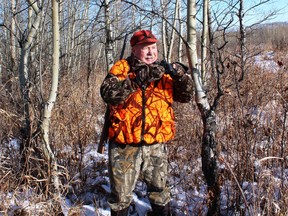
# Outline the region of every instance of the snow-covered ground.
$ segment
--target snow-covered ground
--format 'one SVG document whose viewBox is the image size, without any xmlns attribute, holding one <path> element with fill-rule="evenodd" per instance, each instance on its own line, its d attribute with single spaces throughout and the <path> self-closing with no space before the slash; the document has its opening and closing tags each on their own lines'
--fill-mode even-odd
<svg viewBox="0 0 288 216">
<path fill-rule="evenodd" d="M 275 53 L 272 51 L 268 51 L 254 57 L 254 61 L 257 66 L 266 71 L 273 72 L 275 72 L 274 73 L 278 71 L 283 63 L 281 62 L 279 62 L 274 59 Z"/>
<path fill-rule="evenodd" d="M 85 181 L 77 186 L 77 180 L 79 179 L 80 173 L 73 177 L 75 187 L 84 187 L 79 194 L 68 182 L 66 186 L 70 189 L 68 194 L 62 197 L 62 203 L 61 208 L 65 216 L 71 215 L 96 216 L 110 216 L 110 210 L 107 202 L 107 198 L 110 191 L 110 185 L 108 176 L 107 165 L 108 156 L 106 151 L 102 154 L 97 153 L 97 144 L 91 144 L 86 147 L 83 160 L 83 173 Z M 281 161 L 285 158 L 274 157 L 254 158 L 254 172 L 259 181 L 255 182 L 244 181 L 239 187 L 242 204 L 240 207 L 246 215 L 262 215 L 260 206 L 254 205 L 257 199 L 264 200 L 268 193 L 272 193 L 274 198 L 270 202 L 274 202 L 275 210 L 275 214 L 279 213 L 282 207 L 278 202 L 281 196 L 281 188 L 288 188 L 288 169 L 284 169 L 280 167 L 274 167 L 268 168 L 262 165 L 264 161 Z M 175 214 L 180 216 L 185 215 L 203 215 L 207 212 L 206 195 L 207 195 L 206 186 L 202 176 L 198 176 L 201 171 L 201 159 L 199 155 L 196 168 L 185 164 L 183 169 L 178 171 L 178 175 L 171 175 L 169 178 L 169 184 L 172 198 L 171 203 L 172 209 Z M 36 202 L 38 194 L 31 188 L 20 188 L 16 191 L 12 191 L 8 194 L 4 194 L 0 192 L 0 198 L 2 205 L 9 206 L 9 211 L 8 216 L 16 215 L 15 212 L 20 209 L 24 209 L 32 213 L 29 215 L 39 215 L 44 205 L 49 205 L 49 201 L 46 203 Z M 139 180 L 134 191 L 133 201 L 130 208 L 130 216 L 144 216 L 151 208 L 146 191 L 146 185 Z M 235 192 L 234 186 L 237 179 L 232 179 L 223 181 L 221 189 L 221 208 L 223 215 L 240 215 L 240 213 L 235 211 L 236 208 L 231 208 L 233 205 L 231 198 Z M 255 64 L 265 70 L 275 72 L 279 69 L 279 65 L 274 61 L 274 52 L 268 52 L 255 57 Z M 273 104 L 266 109 L 259 111 L 259 109 L 250 110 L 250 115 L 258 117 L 262 122 L 267 121 L 268 116 L 266 114 Z M 231 172 L 232 164 L 225 160 L 226 154 L 220 153 L 220 171 Z M 19 152 L 19 146 L 17 140 L 13 139 L 6 145 L 10 152 Z M 177 162 L 171 161 L 169 168 L 172 174 L 178 166 Z M 198 185 L 187 185 L 187 180 L 197 178 Z M 5 152 L 0 150 L 0 158 L 4 158 Z M 2 214 L 0 209 L 0 216 L 6 216 L 6 214 Z"/>
<path fill-rule="evenodd" d="M 85 173 L 81 173 L 87 176 L 85 184 L 81 184 L 86 188 L 79 194 L 69 192 L 66 197 L 62 197 L 62 211 L 65 216 L 76 214 L 74 215 L 93 216 L 110 216 L 110 210 L 107 201 L 107 197 L 110 191 L 110 187 L 109 180 L 107 176 L 107 151 L 102 154 L 97 153 L 97 144 L 92 144 L 86 147 L 84 155 Z M 193 176 L 193 172 L 199 172 L 200 166 L 193 169 L 187 167 L 180 171 L 179 176 L 170 176 L 169 181 L 172 196 L 171 205 L 174 213 L 179 216 L 186 215 L 205 215 L 207 208 L 205 201 L 206 191 L 206 187 L 204 181 L 199 188 L 193 187 L 187 190 L 187 185 L 184 179 Z M 6 202 L 5 205 L 10 207 L 9 216 L 16 215 L 13 213 L 20 209 L 24 209 L 34 215 L 39 215 L 44 204 L 40 202 L 34 202 L 37 195 L 33 190 L 27 188 L 5 194 L 0 194 L 1 202 Z M 256 208 L 253 204 L 256 198 L 266 193 L 256 182 L 245 182 L 240 186 L 242 193 L 243 204 L 241 208 L 245 209 L 245 215 L 261 215 L 261 210 Z M 266 160 L 282 160 L 282 158 L 274 158 L 270 157 L 259 160 L 255 160 L 255 173 L 261 178 L 269 177 L 270 181 L 274 181 L 275 205 L 277 209 L 277 200 L 280 196 L 280 186 L 287 185 L 288 174 L 288 170 L 285 170 L 285 177 L 279 177 L 277 168 L 274 170 L 269 170 L 262 167 L 261 163 Z M 151 209 L 149 201 L 147 197 L 145 184 L 139 181 L 134 192 L 133 201 L 130 208 L 130 216 L 143 216 Z M 232 204 L 230 198 L 232 194 L 232 182 L 228 180 L 222 185 L 221 200 L 221 208 L 224 215 L 238 215 L 240 214 L 229 209 L 228 204 Z M 220 170 L 229 170 L 230 166 L 227 162 L 221 160 Z M 10 145 L 10 149 L 18 149 L 17 141 L 11 140 Z M 173 161 L 170 166 L 170 169 L 175 169 L 177 166 Z M 192 172 L 192 176 L 185 176 L 187 172 Z M 226 156 L 221 154 L 222 159 Z M 74 176 L 75 180 L 77 180 L 77 176 Z M 286 178 L 285 182 L 281 181 Z M 200 157 L 198 161 L 200 164 Z M 5 215 L 0 213 L 1 216 Z"/>
</svg>

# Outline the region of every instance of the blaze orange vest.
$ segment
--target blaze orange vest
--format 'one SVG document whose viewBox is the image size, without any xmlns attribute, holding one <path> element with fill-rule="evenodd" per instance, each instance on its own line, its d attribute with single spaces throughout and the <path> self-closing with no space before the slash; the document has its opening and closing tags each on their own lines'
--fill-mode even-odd
<svg viewBox="0 0 288 216">
<path fill-rule="evenodd" d="M 144 90 L 139 87 L 125 100 L 125 102 L 115 106 L 110 106 L 110 119 L 111 121 L 109 129 L 109 140 L 115 141 L 122 144 L 137 144 L 144 141 L 146 144 L 163 143 L 173 138 L 175 133 L 174 114 L 173 110 L 171 106 L 173 102 L 173 83 L 171 77 L 165 73 L 160 81 L 154 81 Z M 130 66 L 126 60 L 120 60 L 111 68 L 110 73 L 116 76 L 121 80 L 126 79 L 128 75 L 131 78 L 135 77 L 135 73 L 130 70 Z"/>
</svg>

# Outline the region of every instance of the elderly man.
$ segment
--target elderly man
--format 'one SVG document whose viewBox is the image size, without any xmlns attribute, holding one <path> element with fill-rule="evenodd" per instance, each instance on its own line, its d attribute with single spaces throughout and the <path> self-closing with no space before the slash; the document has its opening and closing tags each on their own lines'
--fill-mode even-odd
<svg viewBox="0 0 288 216">
<path fill-rule="evenodd" d="M 111 208 L 111 215 L 128 215 L 129 206 L 132 200 L 133 191 L 139 176 L 146 183 L 148 196 L 153 210 L 146 215 L 171 215 L 169 203 L 170 201 L 170 192 L 168 187 L 166 186 L 168 161 L 167 149 L 166 142 L 172 139 L 175 134 L 174 113 L 172 107 L 173 101 L 184 102 L 189 102 L 191 98 L 193 87 L 192 81 L 186 67 L 179 63 L 167 64 L 159 63 L 158 58 L 157 39 L 151 31 L 147 30 L 141 30 L 134 33 L 130 41 L 132 49 L 132 53 L 127 59 L 123 59 L 116 62 L 102 83 L 100 91 L 103 99 L 108 105 L 110 109 L 110 114 L 109 119 L 110 123 L 108 132 L 109 142 L 108 152 L 109 158 L 109 175 L 111 186 L 111 194 L 108 201 Z"/>
</svg>

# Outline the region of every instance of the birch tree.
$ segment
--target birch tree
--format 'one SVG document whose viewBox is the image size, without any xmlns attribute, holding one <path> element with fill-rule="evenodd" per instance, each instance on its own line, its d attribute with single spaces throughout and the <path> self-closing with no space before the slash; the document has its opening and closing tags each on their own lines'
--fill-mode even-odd
<svg viewBox="0 0 288 216">
<path fill-rule="evenodd" d="M 188 59 L 189 67 L 192 72 L 192 76 L 194 81 L 195 87 L 195 93 L 197 106 L 201 114 L 203 125 L 204 131 L 203 129 L 202 146 L 201 152 L 202 162 L 202 168 L 208 187 L 208 215 L 219 215 L 220 211 L 220 189 L 218 184 L 217 161 L 218 154 L 217 149 L 217 143 L 215 139 L 216 123 L 216 115 L 214 110 L 214 106 L 210 106 L 206 94 L 204 90 L 203 81 L 199 69 L 197 53 L 196 26 L 196 0 L 188 0 L 187 11 L 187 55 Z"/>
<path fill-rule="evenodd" d="M 175 31 L 177 23 L 177 19 L 179 18 L 179 13 L 178 15 L 179 9 L 178 11 L 179 5 L 179 0 L 176 0 L 175 4 L 174 15 L 172 27 L 171 32 L 169 39 L 168 51 L 167 56 L 167 61 L 170 62 L 171 62 L 171 57 L 174 43 L 175 39 Z"/>
<path fill-rule="evenodd" d="M 112 32 L 111 27 L 110 10 L 110 5 L 109 0 L 105 0 L 105 7 L 104 5 L 105 13 L 105 25 L 106 37 L 105 48 L 106 66 L 108 72 L 113 65 L 114 63 L 113 55 Z"/>
<path fill-rule="evenodd" d="M 209 35 L 208 32 L 208 16 L 209 0 L 203 0 L 203 26 L 201 44 L 201 77 L 203 81 L 203 82 L 205 86 L 206 72 L 207 54 L 208 40 Z"/>
<path fill-rule="evenodd" d="M 16 26 L 15 20 L 13 17 L 11 20 L 10 41 L 10 48 L 11 52 L 10 61 L 10 66 L 7 72 L 8 72 L 8 78 L 10 79 L 15 76 L 16 66 L 16 40 L 15 42 Z M 12 14 L 16 14 L 15 13 L 16 8 L 15 10 L 16 5 L 15 0 L 11 0 L 11 8 Z M 11 86 L 9 83 L 8 87 L 8 91 L 12 91 Z M 10 72 L 9 70 L 10 68 Z"/>
<path fill-rule="evenodd" d="M 178 3 L 178 21 L 179 31 L 179 35 L 182 35 L 182 23 L 181 8 L 181 1 L 177 1 Z M 182 45 L 183 43 L 181 39 L 179 39 L 178 44 L 178 61 L 181 62 L 182 62 L 182 47 L 183 47 Z"/>
<path fill-rule="evenodd" d="M 38 4 L 42 5 L 42 1 L 36 2 L 31 0 L 27 0 L 29 7 L 33 8 L 34 15 L 29 17 L 30 28 L 22 34 L 21 40 L 19 41 L 20 45 L 20 60 L 18 72 L 20 86 L 21 94 L 23 99 L 23 103 L 24 111 L 23 109 L 25 119 L 24 128 L 25 140 L 25 144 L 21 146 L 21 150 L 25 150 L 30 144 L 30 140 L 32 135 L 32 130 L 31 126 L 32 116 L 30 101 L 30 94 L 28 61 L 29 54 L 34 41 L 37 34 L 37 31 L 41 22 L 42 12 L 42 6 L 38 8 Z"/>
<path fill-rule="evenodd" d="M 58 0 L 52 0 L 52 20 L 53 42 L 53 46 L 52 79 L 52 83 L 49 97 L 45 105 L 44 110 L 43 118 L 40 126 L 43 138 L 41 148 L 43 152 L 48 165 L 52 165 L 47 168 L 52 170 L 47 172 L 51 174 L 52 181 L 57 192 L 59 192 L 60 182 L 58 177 L 58 173 L 57 162 L 55 156 L 50 147 L 49 134 L 50 125 L 52 112 L 53 107 L 56 101 L 57 92 L 58 88 L 59 66 L 60 46 L 59 39 L 60 41 L 59 28 L 59 4 Z"/>
<path fill-rule="evenodd" d="M 1 11 L 0 26 L 1 30 L 0 35 L 2 42 L 1 40 L 0 51 L 0 84 L 3 83 L 6 87 L 6 91 L 10 93 L 11 93 L 11 79 L 13 76 L 13 63 L 14 63 L 13 59 L 15 52 L 15 38 L 13 34 L 15 31 L 15 21 L 13 18 L 13 12 L 12 12 L 15 1 L 11 0 L 10 4 L 6 1 L 2 1 L 0 4 Z M 5 39 L 7 39 L 8 44 L 6 46 Z M 6 70 L 2 70 L 5 69 L 6 67 Z"/>
<path fill-rule="evenodd" d="M 179 20 L 179 16 L 180 8 L 179 10 L 180 5 L 180 1 L 176 0 L 175 5 L 173 11 L 172 22 L 168 24 L 169 17 L 169 13 L 168 8 L 170 8 L 169 5 L 172 2 L 168 2 L 164 0 L 161 0 L 161 6 L 162 12 L 161 17 L 162 15 L 162 21 L 161 25 L 162 29 L 162 39 L 163 55 L 164 59 L 168 61 L 166 62 L 171 62 L 171 59 L 174 45 L 175 37 L 175 31 L 177 27 L 177 20 Z M 169 33 L 168 28 L 172 30 Z"/>
<path fill-rule="evenodd" d="M 105 12 L 105 31 L 106 35 L 105 48 L 106 68 L 107 73 L 110 70 L 114 63 L 113 54 L 113 45 L 111 29 L 110 9 L 110 4 L 108 0 L 105 0 L 104 8 Z M 103 153 L 104 151 L 104 147 L 106 140 L 107 142 L 108 123 L 108 119 L 110 111 L 108 105 L 106 105 L 106 108 L 104 118 L 104 124 L 103 126 L 99 144 L 98 147 L 98 151 L 99 153 Z"/>
<path fill-rule="evenodd" d="M 162 30 L 161 29 L 162 35 L 162 40 L 163 54 L 163 58 L 167 60 L 167 52 L 168 54 L 167 49 L 167 22 L 166 24 L 167 16 L 167 8 L 166 4 L 167 5 L 165 0 L 161 0 L 161 8 L 162 14 L 161 14 L 163 18 L 162 21 L 162 26 L 161 24 Z"/>
</svg>

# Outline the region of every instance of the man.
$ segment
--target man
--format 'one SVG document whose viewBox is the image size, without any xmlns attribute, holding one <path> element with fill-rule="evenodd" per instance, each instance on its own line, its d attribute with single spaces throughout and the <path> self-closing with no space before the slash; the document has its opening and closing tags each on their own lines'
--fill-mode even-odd
<svg viewBox="0 0 288 216">
<path fill-rule="evenodd" d="M 157 216 L 166 215 L 170 215 L 170 191 L 166 185 L 168 161 L 167 160 L 167 147 L 165 143 L 173 138 L 175 133 L 174 116 L 173 110 L 171 106 L 173 101 L 184 102 L 190 101 L 193 90 L 191 76 L 186 72 L 187 68 L 180 63 L 168 64 L 159 64 L 158 59 L 157 38 L 148 30 L 141 30 L 134 33 L 130 41 L 132 49 L 131 55 L 126 59 L 119 60 L 112 68 L 102 83 L 100 91 L 103 99 L 109 106 L 110 110 L 109 143 L 108 151 L 109 159 L 109 175 L 111 186 L 111 194 L 108 201 L 111 208 L 111 215 L 128 215 L 129 206 L 132 200 L 132 194 L 139 176 L 147 185 L 147 190 L 152 209 L 148 214 Z"/>
</svg>

